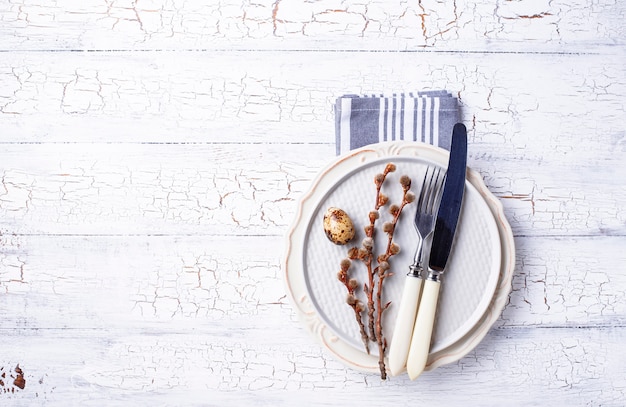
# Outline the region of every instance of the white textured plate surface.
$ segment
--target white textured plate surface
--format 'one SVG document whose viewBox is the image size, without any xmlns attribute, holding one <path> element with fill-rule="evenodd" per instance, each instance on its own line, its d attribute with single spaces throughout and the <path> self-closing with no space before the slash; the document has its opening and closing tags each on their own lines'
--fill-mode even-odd
<svg viewBox="0 0 626 407">
<path fill-rule="evenodd" d="M 353 312 L 345 303 L 346 290 L 336 278 L 340 260 L 345 258 L 349 247 L 360 244 L 368 212 L 372 209 L 375 195 L 374 175 L 382 170 L 387 162 L 394 162 L 398 168 L 396 172 L 389 175 L 383 189 L 393 203 L 400 202 L 401 190 L 398 180 L 403 173 L 413 178 L 412 190 L 418 195 L 425 168 L 429 164 L 445 167 L 448 153 L 443 150 L 420 143 L 395 142 L 366 147 L 339 159 L 320 175 L 309 192 L 302 200 L 299 214 L 289 236 L 289 246 L 285 267 L 289 293 L 313 333 L 337 356 L 350 365 L 368 370 L 376 370 L 376 346 L 372 346 L 372 355 L 366 355 L 361 342 Z M 442 364 L 454 360 L 445 352 L 453 348 L 455 357 L 467 353 L 463 343 L 477 343 L 474 331 L 484 336 L 485 330 L 477 329 L 490 322 L 484 316 L 494 310 L 488 308 L 502 305 L 494 303 L 494 293 L 503 274 L 503 247 L 498 223 L 503 221 L 503 217 L 494 217 L 493 209 L 485 198 L 488 193 L 481 179 L 472 171 L 468 171 L 470 181 L 466 181 L 466 190 L 455 243 L 443 281 L 431 353 Z M 392 306 L 384 314 L 385 337 L 390 341 L 397 310 L 393 305 L 399 303 L 406 273 L 414 255 L 416 235 L 412 222 L 416 208 L 414 203 L 405 208 L 394 239 L 401 246 L 401 252 L 390 261 L 395 275 L 385 280 L 384 301 L 392 301 Z M 350 215 L 357 230 L 357 238 L 347 246 L 337 246 L 328 241 L 322 227 L 323 212 L 330 206 L 340 207 Z M 354 262 L 351 272 L 360 282 L 365 282 L 365 268 L 358 262 Z M 377 249 L 384 246 L 384 234 L 378 232 Z M 382 212 L 378 225 L 391 216 Z M 429 369 L 438 364 L 429 360 Z"/>
</svg>

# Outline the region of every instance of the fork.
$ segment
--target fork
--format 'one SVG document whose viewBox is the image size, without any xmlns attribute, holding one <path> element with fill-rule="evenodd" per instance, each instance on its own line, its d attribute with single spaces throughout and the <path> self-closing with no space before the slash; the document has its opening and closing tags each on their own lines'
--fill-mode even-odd
<svg viewBox="0 0 626 407">
<path fill-rule="evenodd" d="M 424 269 L 423 253 L 427 252 L 424 247 L 429 244 L 433 233 L 437 210 L 445 175 L 439 167 L 427 166 L 418 200 L 414 223 L 418 236 L 418 243 L 413 263 L 409 268 L 409 272 L 407 276 L 389 350 L 389 359 L 388 366 L 392 375 L 397 375 L 401 373 L 406 364 L 414 324 L 417 312 L 423 279 L 419 278 Z"/>
<path fill-rule="evenodd" d="M 444 176 L 441 176 L 441 168 L 434 168 L 429 166 L 426 171 L 417 205 L 417 209 L 414 224 L 420 240 L 414 258 L 413 265 L 410 266 L 411 274 L 417 277 L 423 270 L 423 256 L 425 245 L 430 242 L 430 238 L 433 233 L 440 195 L 442 191 Z M 428 185 L 425 184 L 428 180 Z"/>
</svg>

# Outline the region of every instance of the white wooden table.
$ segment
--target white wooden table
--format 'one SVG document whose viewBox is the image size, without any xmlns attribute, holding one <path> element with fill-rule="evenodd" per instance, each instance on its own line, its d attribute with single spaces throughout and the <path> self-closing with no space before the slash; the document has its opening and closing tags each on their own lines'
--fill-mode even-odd
<svg viewBox="0 0 626 407">
<path fill-rule="evenodd" d="M 248 405 L 504 405 L 622 406 L 626 404 L 626 238 L 625 31 L 626 3 L 614 1 L 332 1 L 270 0 L 248 1 L 1 1 L 0 6 L 0 370 L 0 405 Z M 466 358 L 423 375 L 415 383 L 401 376 L 382 383 L 377 375 L 350 370 L 324 352 L 305 330 L 286 298 L 281 271 L 285 237 L 301 196 L 321 168 L 334 158 L 333 100 L 344 93 L 388 93 L 443 88 L 459 97 L 470 138 L 468 164 L 482 174 L 490 190 L 501 200 L 515 236 L 517 259 L 510 302 L 485 339 Z"/>
</svg>

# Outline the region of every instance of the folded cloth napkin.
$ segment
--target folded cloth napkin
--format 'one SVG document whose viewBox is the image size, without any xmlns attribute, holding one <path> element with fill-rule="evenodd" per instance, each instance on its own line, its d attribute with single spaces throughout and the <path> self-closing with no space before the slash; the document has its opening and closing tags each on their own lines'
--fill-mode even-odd
<svg viewBox="0 0 626 407">
<path fill-rule="evenodd" d="M 354 95 L 345 95 L 338 98 L 335 105 L 336 143 L 336 153 L 339 155 L 363 146 L 384 141 L 405 140 L 421 141 L 449 150 L 453 125 L 460 121 L 460 114 L 456 98 L 446 91 L 441 90 L 395 95 L 388 97 L 381 95 L 362 96 Z"/>
</svg>

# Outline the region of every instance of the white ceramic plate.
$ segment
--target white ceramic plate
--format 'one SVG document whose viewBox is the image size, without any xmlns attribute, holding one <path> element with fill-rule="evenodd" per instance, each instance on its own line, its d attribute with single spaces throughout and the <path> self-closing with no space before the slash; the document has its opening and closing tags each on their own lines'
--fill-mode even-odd
<svg viewBox="0 0 626 407">
<path fill-rule="evenodd" d="M 336 278 L 341 259 L 345 258 L 349 247 L 360 245 L 368 213 L 373 207 L 375 194 L 374 177 L 389 162 L 396 163 L 397 171 L 389 175 L 382 189 L 394 204 L 401 200 L 401 188 L 397 180 L 402 174 L 409 175 L 413 181 L 412 189 L 418 196 L 426 165 L 436 165 L 446 168 L 448 152 L 422 143 L 394 142 L 365 147 L 338 159 L 319 175 L 308 194 L 302 198 L 297 218 L 290 232 L 285 267 L 288 292 L 311 332 L 336 356 L 351 366 L 374 372 L 377 368 L 377 347 L 371 346 L 371 356 L 365 352 L 351 308 L 345 304 L 346 289 Z M 495 318 L 484 318 L 497 308 L 496 319 L 505 301 L 494 302 L 494 294 L 502 279 L 512 272 L 509 253 L 503 253 L 503 247 L 512 248 L 512 236 L 504 246 L 501 229 L 509 228 L 503 216 L 495 216 L 494 209 L 502 209 L 475 172 L 468 170 L 464 200 L 455 242 L 442 284 L 429 361 L 427 369 L 458 359 L 476 345 L 486 332 L 484 324 L 492 324 Z M 385 336 L 390 343 L 399 302 L 406 273 L 414 255 L 417 239 L 413 224 L 416 205 L 412 204 L 405 208 L 393 239 L 401 246 L 401 252 L 390 260 L 395 275 L 385 281 L 384 302 L 391 301 L 392 305 L 385 313 L 383 323 Z M 351 244 L 344 246 L 334 245 L 327 239 L 322 226 L 323 213 L 331 206 L 342 208 L 351 216 L 357 230 L 357 236 Z M 354 262 L 350 274 L 365 283 L 365 268 L 358 262 Z M 384 234 L 379 231 L 376 248 L 384 247 Z M 381 211 L 380 226 L 390 215 Z M 466 344 L 474 344 L 468 350 Z M 366 303 L 361 291 L 361 300 Z"/>
</svg>

